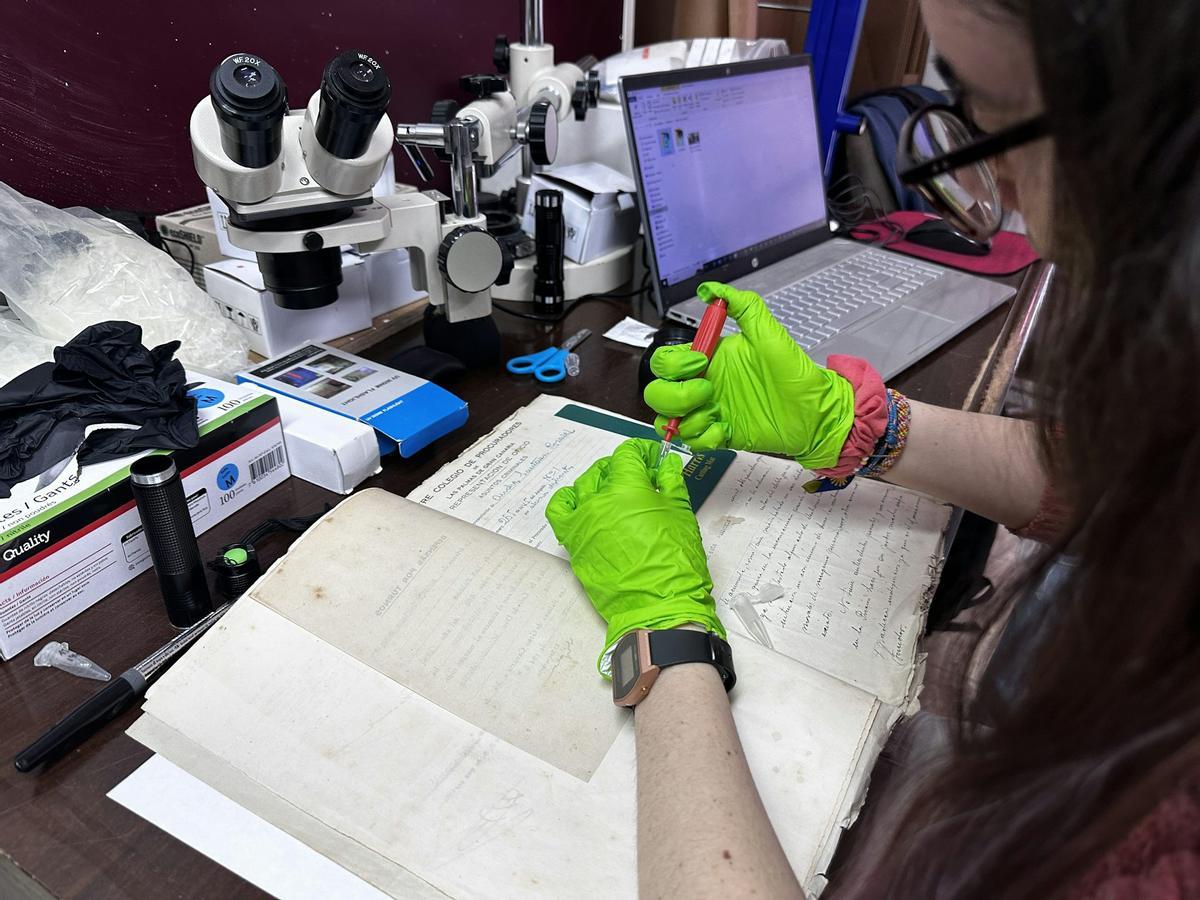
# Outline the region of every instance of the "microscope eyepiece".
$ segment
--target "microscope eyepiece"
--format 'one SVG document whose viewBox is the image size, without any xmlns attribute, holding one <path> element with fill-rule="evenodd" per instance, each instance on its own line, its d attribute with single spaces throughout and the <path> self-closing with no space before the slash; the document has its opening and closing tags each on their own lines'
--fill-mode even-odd
<svg viewBox="0 0 1200 900">
<path fill-rule="evenodd" d="M 320 90 L 320 108 L 315 127 L 315 138 L 327 152 L 341 159 L 355 159 L 365 152 L 376 128 L 389 103 L 391 92 L 390 81 L 379 63 L 369 54 L 358 51 L 346 51 L 333 58 L 325 68 Z"/>
<path fill-rule="evenodd" d="M 218 121 L 222 149 L 233 161 L 248 168 L 261 168 L 274 162 L 281 152 L 283 119 L 287 112 L 286 86 L 276 71 L 264 60 L 252 54 L 238 53 L 229 56 L 214 69 L 210 77 L 210 94 Z"/>
<path fill-rule="evenodd" d="M 238 66 L 233 70 L 232 75 L 234 81 L 242 87 L 249 88 L 261 82 L 262 74 L 260 69 L 254 66 L 247 64 L 243 64 Z"/>
</svg>

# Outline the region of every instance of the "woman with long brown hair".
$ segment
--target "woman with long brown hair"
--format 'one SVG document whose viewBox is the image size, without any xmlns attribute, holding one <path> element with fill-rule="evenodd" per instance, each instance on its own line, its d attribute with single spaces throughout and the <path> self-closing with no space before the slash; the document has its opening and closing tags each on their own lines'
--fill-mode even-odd
<svg viewBox="0 0 1200 900">
<path fill-rule="evenodd" d="M 1034 585 L 1063 557 L 1050 604 L 1037 608 L 1017 663 L 997 656 L 984 679 L 1010 686 L 1005 704 L 986 703 L 967 685 L 958 730 L 940 754 L 901 771 L 904 782 L 883 822 L 831 881 L 833 895 L 923 897 L 1076 896 L 1200 896 L 1200 413 L 1200 3 L 1149 0 L 922 0 L 923 16 L 944 70 L 959 93 L 972 142 L 949 166 L 975 155 L 987 159 L 1006 203 L 1024 214 L 1038 248 L 1059 266 L 1061 291 L 1036 336 L 1038 419 L 1028 423 L 929 407 L 887 391 L 867 364 L 842 358 L 822 369 L 802 355 L 755 296 L 716 285 L 706 291 L 727 298 L 743 334 L 722 341 L 705 378 L 691 378 L 705 363 L 685 347 L 659 350 L 646 400 L 663 416 L 683 415 L 681 436 L 695 446 L 728 446 L 786 454 L 834 479 L 857 473 L 924 491 L 1047 541 L 1045 550 L 1002 595 L 1029 621 Z M 800 892 L 762 808 L 743 758 L 719 673 L 710 665 L 665 668 L 637 710 L 639 873 L 644 896 L 787 896 Z M 638 514 L 674 537 L 647 578 L 647 557 L 625 546 L 635 539 L 596 497 L 631 490 L 630 451 L 622 451 L 621 479 L 603 467 L 552 499 L 547 514 L 598 610 L 617 608 L 591 575 L 601 556 L 611 579 L 663 587 L 619 598 L 622 628 L 712 627 L 715 617 L 698 532 L 668 506 L 643 502 Z M 637 608 L 672 603 L 670 616 L 639 621 Z M 936 194 L 938 169 L 916 161 L 917 176 Z M 656 484 L 651 451 L 641 480 Z"/>
</svg>

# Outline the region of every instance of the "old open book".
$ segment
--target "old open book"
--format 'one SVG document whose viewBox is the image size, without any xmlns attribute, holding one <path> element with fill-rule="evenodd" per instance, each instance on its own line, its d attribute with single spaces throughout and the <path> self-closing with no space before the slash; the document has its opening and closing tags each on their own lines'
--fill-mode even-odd
<svg viewBox="0 0 1200 900">
<path fill-rule="evenodd" d="M 403 897 L 631 896 L 636 892 L 633 728 L 630 714 L 616 709 L 594 666 L 604 629 L 553 541 L 541 512 L 550 493 L 642 426 L 546 396 L 504 422 L 406 499 L 373 489 L 352 496 L 310 529 L 194 648 L 153 687 L 132 735 L 185 770 L 387 893 Z M 815 895 L 840 833 L 860 806 L 870 769 L 891 726 L 914 697 L 920 674 L 916 643 L 947 517 L 946 508 L 893 487 L 869 482 L 835 494 L 807 495 L 800 488 L 807 476 L 794 463 L 746 454 L 694 458 L 690 482 L 738 672 L 733 711 L 764 802 L 800 881 Z"/>
</svg>

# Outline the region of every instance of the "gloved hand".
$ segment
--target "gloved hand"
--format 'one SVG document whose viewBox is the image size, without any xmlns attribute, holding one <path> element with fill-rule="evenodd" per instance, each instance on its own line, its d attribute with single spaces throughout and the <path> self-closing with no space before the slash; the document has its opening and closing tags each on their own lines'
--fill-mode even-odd
<svg viewBox="0 0 1200 900">
<path fill-rule="evenodd" d="M 838 374 L 815 364 L 775 319 L 757 294 L 714 282 L 701 283 L 697 294 L 706 302 L 723 297 L 742 333 L 720 338 L 710 365 L 704 355 L 685 345 L 664 346 L 655 351 L 649 365 L 658 379 L 647 385 L 643 399 L 659 414 L 654 425 L 661 435 L 669 418 L 682 415 L 679 438 L 694 449 L 731 448 L 791 456 L 810 470 L 834 467 L 855 418 L 855 400 L 852 385 Z"/>
<path fill-rule="evenodd" d="M 608 624 L 604 650 L 598 663 L 601 673 L 609 678 L 609 650 L 623 636 L 634 629 L 665 629 L 693 622 L 725 637 L 725 630 L 717 616 L 710 576 L 698 526 L 690 502 L 678 454 L 669 455 L 655 472 L 660 444 L 631 438 L 620 445 L 611 456 L 599 459 L 570 486 L 558 489 L 549 502 L 545 513 L 558 541 L 571 553 L 571 566 L 597 611 Z"/>
</svg>

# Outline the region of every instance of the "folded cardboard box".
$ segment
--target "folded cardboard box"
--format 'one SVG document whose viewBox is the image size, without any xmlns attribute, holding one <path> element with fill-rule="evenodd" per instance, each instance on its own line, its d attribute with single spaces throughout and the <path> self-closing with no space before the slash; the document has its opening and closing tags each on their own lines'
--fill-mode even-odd
<svg viewBox="0 0 1200 900">
<path fill-rule="evenodd" d="M 337 493 L 348 494 L 359 484 L 381 470 L 379 443 L 373 428 L 358 421 L 285 395 L 271 393 L 278 403 L 289 464 L 292 475 Z"/>
<path fill-rule="evenodd" d="M 165 250 L 186 270 L 201 289 L 205 289 L 205 266 L 225 258 L 219 243 L 212 208 L 209 204 L 203 204 L 156 216 L 156 228 Z"/>
<path fill-rule="evenodd" d="M 128 479 L 129 465 L 144 453 L 79 468 L 68 466 L 54 482 L 38 489 L 22 489 L 0 503 L 0 658 L 8 660 L 152 566 Z M 197 400 L 200 440 L 196 448 L 172 452 L 181 476 L 195 531 L 199 535 L 283 481 L 290 474 L 276 398 L 246 387 L 204 378 L 192 378 L 198 383 L 190 392 Z"/>
<path fill-rule="evenodd" d="M 370 297 L 370 313 L 373 318 L 382 316 L 427 297 L 427 292 L 414 288 L 410 257 L 408 250 L 398 249 L 389 251 L 380 251 L 359 255 L 365 260 L 368 293 Z"/>
<path fill-rule="evenodd" d="M 342 257 L 342 282 L 338 288 L 338 298 L 334 303 L 312 309 L 288 309 L 276 304 L 273 293 L 267 290 L 257 262 L 238 259 L 225 259 L 206 267 L 207 292 L 224 315 L 242 330 L 252 350 L 267 358 L 289 350 L 306 341 L 325 341 L 372 327 L 372 313 L 364 257 L 345 252 Z"/>
<path fill-rule="evenodd" d="M 522 214 L 522 228 L 529 234 L 535 234 L 534 204 L 537 190 L 554 189 L 563 193 L 564 256 L 575 263 L 586 263 L 629 245 L 636 239 L 640 221 L 633 192 L 634 186 L 629 178 L 598 163 L 583 163 L 533 175 Z"/>
<path fill-rule="evenodd" d="M 311 343 L 237 374 L 239 382 L 245 381 L 366 424 L 375 430 L 381 454 L 397 452 L 403 457 L 411 456 L 438 438 L 465 424 L 469 415 L 466 401 L 428 381 L 322 344 Z"/>
</svg>

